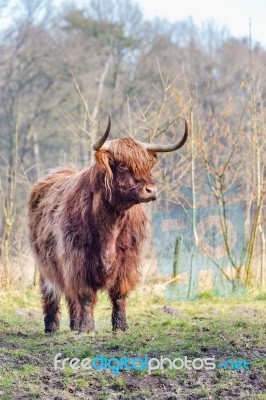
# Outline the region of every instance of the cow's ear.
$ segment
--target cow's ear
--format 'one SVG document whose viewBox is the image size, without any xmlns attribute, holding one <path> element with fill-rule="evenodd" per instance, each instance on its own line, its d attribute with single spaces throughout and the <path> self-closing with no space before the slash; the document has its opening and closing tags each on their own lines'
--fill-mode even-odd
<svg viewBox="0 0 266 400">
<path fill-rule="evenodd" d="M 153 151 L 149 151 L 148 149 L 149 156 L 150 155 L 153 162 L 153 166 L 156 162 L 157 160 L 157 153 Z"/>
<path fill-rule="evenodd" d="M 106 188 L 110 191 L 113 178 L 113 174 L 111 169 L 110 166 L 110 160 L 111 162 L 110 156 L 108 151 L 102 151 L 100 150 L 96 152 L 94 157 L 99 168 L 104 172 L 105 176 L 105 184 Z"/>
<path fill-rule="evenodd" d="M 109 160 L 109 156 L 108 151 L 104 151 L 98 150 L 100 151 L 95 152 L 94 156 L 97 163 L 100 168 L 101 169 L 106 171 L 107 170 L 110 168 Z"/>
</svg>

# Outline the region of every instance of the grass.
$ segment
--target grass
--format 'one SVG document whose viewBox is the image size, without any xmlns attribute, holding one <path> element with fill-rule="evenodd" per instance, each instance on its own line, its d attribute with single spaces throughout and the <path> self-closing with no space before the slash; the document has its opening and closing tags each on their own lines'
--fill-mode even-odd
<svg viewBox="0 0 266 400">
<path fill-rule="evenodd" d="M 129 331 L 112 334 L 110 321 L 111 309 L 106 295 L 101 293 L 96 310 L 96 332 L 92 335 L 78 335 L 69 331 L 66 309 L 64 303 L 62 309 L 61 332 L 48 336 L 43 333 L 43 319 L 41 313 L 39 296 L 35 288 L 24 292 L 9 293 L 1 296 L 0 326 L 0 398 L 5 400 L 12 399 L 109 399 L 209 399 L 232 398 L 266 399 L 266 300 L 263 294 L 254 298 L 230 299 L 216 299 L 207 293 L 200 297 L 199 302 L 181 303 L 172 303 L 157 296 L 145 298 L 136 292 L 129 300 L 128 309 Z M 74 370 L 68 365 L 62 370 L 54 370 L 54 358 L 57 353 L 61 353 L 63 357 L 84 359 L 102 356 L 120 358 L 126 356 L 131 359 L 138 357 L 158 358 L 162 356 L 172 360 L 186 357 L 190 360 L 197 358 L 215 357 L 216 363 L 230 359 L 245 359 L 251 363 L 250 370 L 227 370 L 216 368 L 212 370 L 188 370 L 184 368 L 177 370 L 167 367 L 155 370 L 149 375 L 147 371 L 123 370 L 115 375 L 109 370 Z M 172 315 L 162 311 L 164 305 L 177 309 L 184 314 Z"/>
</svg>

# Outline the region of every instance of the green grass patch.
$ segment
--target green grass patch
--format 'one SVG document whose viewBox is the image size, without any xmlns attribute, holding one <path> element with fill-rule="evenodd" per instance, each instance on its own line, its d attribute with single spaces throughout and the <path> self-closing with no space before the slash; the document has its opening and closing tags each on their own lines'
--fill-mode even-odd
<svg viewBox="0 0 266 400">
<path fill-rule="evenodd" d="M 263 297 L 232 299 L 215 299 L 208 293 L 203 293 L 198 302 L 190 303 L 172 303 L 157 296 L 151 296 L 142 301 L 136 291 L 129 300 L 127 312 L 130 329 L 126 332 L 111 333 L 111 309 L 107 294 L 100 294 L 95 316 L 96 331 L 94 335 L 78 335 L 69 331 L 69 324 L 65 303 L 62 304 L 61 332 L 47 336 L 43 332 L 43 318 L 41 313 L 39 292 L 34 289 L 21 293 L 15 293 L 1 298 L 0 317 L 0 399 L 62 398 L 67 400 L 79 398 L 104 399 L 110 398 L 109 392 L 120 399 L 153 398 L 162 398 L 167 391 L 178 398 L 180 390 L 185 397 L 196 398 L 247 398 L 260 400 L 265 396 L 266 368 L 265 353 L 266 341 L 265 330 L 266 302 Z M 102 356 L 121 358 L 125 356 L 132 359 L 138 357 L 160 358 L 161 356 L 172 359 L 187 357 L 191 359 L 215 356 L 216 360 L 237 359 L 245 359 L 251 363 L 251 371 L 236 371 L 217 369 L 212 371 L 176 370 L 169 368 L 162 370 L 154 370 L 150 376 L 146 371 L 124 370 L 115 375 L 108 371 L 83 370 L 73 371 L 68 364 L 63 370 L 54 370 L 54 357 L 59 352 L 64 357 L 84 359 Z M 178 314 L 170 314 L 163 311 L 164 305 L 178 311 Z"/>
</svg>

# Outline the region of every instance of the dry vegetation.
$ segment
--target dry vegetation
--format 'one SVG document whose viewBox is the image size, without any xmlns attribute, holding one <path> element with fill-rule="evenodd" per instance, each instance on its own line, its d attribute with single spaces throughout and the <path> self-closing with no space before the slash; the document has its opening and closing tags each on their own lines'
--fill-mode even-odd
<svg viewBox="0 0 266 400">
<path fill-rule="evenodd" d="M 193 241 L 191 271 L 194 267 L 193 260 L 198 252 L 203 252 L 218 268 L 222 268 L 201 239 L 197 219 L 200 210 L 205 207 L 215 207 L 219 210 L 221 234 L 230 273 L 224 272 L 228 279 L 240 279 L 251 289 L 265 289 L 266 264 L 265 259 L 266 244 L 265 235 L 265 93 L 266 89 L 264 80 L 266 52 L 259 44 L 253 44 L 251 38 L 238 40 L 231 37 L 230 33 L 211 24 L 197 28 L 190 19 L 171 24 L 166 21 L 145 21 L 137 4 L 129 0 L 113 1 L 91 1 L 84 11 L 73 4 L 58 10 L 52 7 L 52 2 L 19 1 L 19 15 L 15 13 L 9 27 L 1 31 L 0 98 L 0 290 L 27 284 L 34 277 L 34 267 L 28 251 L 26 221 L 26 205 L 30 184 L 45 174 L 47 170 L 65 162 L 74 162 L 81 167 L 88 166 L 92 159 L 91 142 L 105 124 L 107 114 L 111 112 L 113 121 L 113 137 L 129 135 L 142 140 L 171 142 L 182 132 L 184 117 L 188 120 L 190 128 L 190 141 L 180 153 L 161 156 L 154 174 L 160 190 L 160 200 L 148 210 L 151 216 L 156 212 L 173 210 L 178 207 L 190 211 Z M 230 228 L 227 223 L 228 206 L 236 204 L 243 208 L 245 237 L 241 257 L 235 257 L 230 248 Z M 147 281 L 154 276 L 154 269 L 148 274 L 149 256 L 143 273 Z M 147 254 L 153 253 L 156 261 L 151 233 L 147 246 Z M 3 4 L 0 10 L 3 16 L 12 11 Z"/>
<path fill-rule="evenodd" d="M 11 14 L 9 27 L 0 30 L 0 370 L 0 398 L 6 400 L 39 399 L 168 399 L 192 400 L 197 399 L 266 399 L 265 352 L 266 227 L 265 219 L 266 177 L 266 132 L 265 81 L 266 49 L 249 39 L 234 39 L 229 32 L 210 23 L 197 28 L 191 19 L 172 24 L 164 20 L 145 21 L 137 4 L 130 0 L 91 0 L 83 11 L 70 1 L 59 10 L 48 0 L 20 0 L 16 9 L 7 8 L 8 2 L 0 1 L 0 17 Z M 144 250 L 142 277 L 138 290 L 130 297 L 128 309 L 130 332 L 111 335 L 110 307 L 106 294 L 101 294 L 96 313 L 96 336 L 78 336 L 69 332 L 66 310 L 63 304 L 61 332 L 49 337 L 44 335 L 35 266 L 29 251 L 27 237 L 27 199 L 31 184 L 55 167 L 64 163 L 74 163 L 82 168 L 92 163 L 91 143 L 105 126 L 109 112 L 113 119 L 111 138 L 129 136 L 145 141 L 170 143 L 182 135 L 185 117 L 189 123 L 190 133 L 189 141 L 180 152 L 160 155 L 154 174 L 159 190 L 159 200 L 147 209 L 151 222 Z M 109 372 L 85 371 L 74 373 L 69 369 L 59 372 L 53 369 L 52 358 L 59 351 L 70 357 L 142 355 L 173 357 L 201 357 L 214 355 L 217 360 L 244 358 L 251 362 L 251 371 L 174 371 L 168 370 L 150 375 L 137 371 L 131 374 L 125 371 L 114 377 Z M 162 213 L 177 212 L 186 218 L 186 237 L 181 237 L 188 252 L 180 259 L 177 241 L 175 256 L 177 261 L 163 272 L 160 264 L 161 244 L 170 242 L 173 234 L 179 239 L 179 219 L 164 218 L 162 240 L 156 236 L 154 218 Z M 241 282 L 249 291 L 240 299 L 217 299 L 212 292 L 210 268 L 198 264 L 198 254 L 204 255 L 206 264 L 211 263 L 213 273 L 220 273 L 223 280 L 230 283 Z M 178 285 L 187 282 L 189 297 L 193 298 L 193 279 L 197 273 L 200 291 L 197 302 L 174 303 L 166 299 L 167 290 L 177 291 Z M 205 239 L 207 227 L 199 223 L 203 210 L 214 210 L 216 214 L 216 230 L 211 231 L 213 246 L 209 247 Z M 239 225 L 240 246 L 237 253 L 232 250 L 235 225 Z M 230 221 L 230 209 L 239 211 L 236 218 Z M 190 260 L 188 270 L 182 269 L 182 261 Z"/>
</svg>

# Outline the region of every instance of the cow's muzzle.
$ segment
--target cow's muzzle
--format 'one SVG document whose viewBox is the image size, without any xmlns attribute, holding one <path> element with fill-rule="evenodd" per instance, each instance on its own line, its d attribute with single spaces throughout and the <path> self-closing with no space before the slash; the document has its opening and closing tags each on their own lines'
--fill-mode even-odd
<svg viewBox="0 0 266 400">
<path fill-rule="evenodd" d="M 144 186 L 140 194 L 140 201 L 143 202 L 148 202 L 153 201 L 157 199 L 157 187 L 154 185 L 150 185 L 152 184 Z"/>
</svg>

